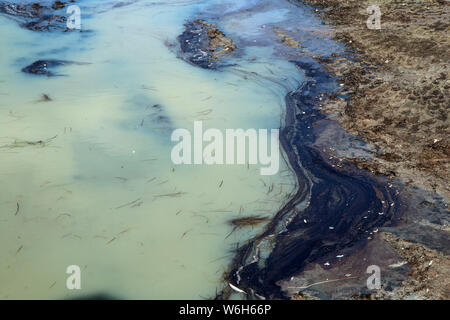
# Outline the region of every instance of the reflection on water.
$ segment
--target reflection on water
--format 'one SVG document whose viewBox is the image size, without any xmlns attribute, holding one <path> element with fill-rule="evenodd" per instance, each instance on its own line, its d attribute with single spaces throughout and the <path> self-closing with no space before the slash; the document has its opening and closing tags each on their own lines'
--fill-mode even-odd
<svg viewBox="0 0 450 320">
<path fill-rule="evenodd" d="M 274 47 L 276 43 L 264 29 L 270 22 L 292 27 L 303 16 L 303 27 L 319 28 L 309 13 L 284 1 L 190 1 L 167 1 L 133 1 L 129 3 L 94 1 L 82 1 L 82 32 L 58 33 L 40 33 L 21 29 L 15 21 L 0 16 L 0 258 L 0 298 L 75 298 L 81 295 L 94 296 L 99 293 L 118 298 L 179 298 L 196 299 L 213 296 L 224 285 L 222 277 L 237 245 L 257 234 L 260 227 L 233 228 L 229 220 L 249 216 L 270 217 L 284 204 L 296 188 L 294 176 L 283 160 L 277 175 L 261 177 L 258 165 L 206 166 L 174 166 L 170 159 L 171 148 L 170 135 L 175 128 L 192 129 L 194 121 L 201 120 L 206 128 L 280 128 L 285 94 L 301 85 L 303 75 L 288 61 L 289 52 L 282 58 Z M 223 19 L 217 22 L 240 46 L 240 54 L 231 61 L 232 66 L 221 71 L 206 70 L 187 64 L 166 46 L 182 32 L 185 21 L 199 16 L 206 17 L 222 11 Z M 43 58 L 89 63 L 58 66 L 58 77 L 35 76 L 21 73 L 21 68 Z M 82 271 L 82 290 L 67 291 L 65 269 L 70 265 L 79 265 Z M 304 35 L 311 48 L 319 48 L 308 31 Z M 254 6 L 254 11 L 236 11 Z"/>
</svg>

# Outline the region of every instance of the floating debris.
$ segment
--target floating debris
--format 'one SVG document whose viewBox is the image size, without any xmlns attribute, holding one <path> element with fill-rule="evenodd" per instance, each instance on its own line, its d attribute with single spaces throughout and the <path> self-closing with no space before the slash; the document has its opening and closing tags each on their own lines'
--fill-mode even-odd
<svg viewBox="0 0 450 320">
<path fill-rule="evenodd" d="M 127 228 L 117 234 L 117 236 L 119 236 L 131 230 L 136 229 L 134 227 L 131 227 Z"/>
<path fill-rule="evenodd" d="M 25 140 L 15 140 L 12 144 L 0 146 L 0 148 L 21 148 L 29 146 L 44 146 L 57 137 L 57 135 L 55 135 L 55 136 L 46 140 L 29 141 Z"/>
<path fill-rule="evenodd" d="M 230 283 L 229 284 L 229 285 L 233 290 L 237 292 L 246 294 L 246 292 L 233 285 Z"/>
<path fill-rule="evenodd" d="M 37 101 L 40 102 L 47 102 L 52 101 L 52 100 L 48 94 L 43 93 L 41 96 L 41 99 Z"/>
<path fill-rule="evenodd" d="M 54 60 L 50 59 L 48 60 L 38 60 L 27 66 L 21 69 L 22 72 L 35 75 L 45 75 L 49 77 L 58 75 L 53 72 L 49 69 L 69 65 L 86 65 L 90 63 L 77 62 L 62 60 Z"/>
<path fill-rule="evenodd" d="M 23 249 L 23 245 L 22 245 L 17 249 L 16 254 L 16 255 Z"/>
<path fill-rule="evenodd" d="M 241 228 L 252 226 L 255 226 L 262 223 L 270 220 L 270 218 L 268 217 L 252 216 L 254 217 L 248 217 L 232 219 L 228 223 L 234 227 L 231 232 L 227 235 L 225 239 L 227 239 L 236 229 Z"/>
<path fill-rule="evenodd" d="M 164 194 L 159 195 L 155 195 L 154 198 L 165 197 L 178 197 L 184 194 L 186 194 L 186 192 L 178 192 L 174 193 Z"/>
<path fill-rule="evenodd" d="M 139 206 L 144 202 L 139 198 L 135 200 L 120 206 L 119 206 L 114 209 L 118 209 L 129 206 L 136 207 L 134 206 Z"/>
<path fill-rule="evenodd" d="M 188 229 L 188 230 L 184 232 L 180 238 L 181 239 L 189 232 L 193 229 Z"/>
</svg>

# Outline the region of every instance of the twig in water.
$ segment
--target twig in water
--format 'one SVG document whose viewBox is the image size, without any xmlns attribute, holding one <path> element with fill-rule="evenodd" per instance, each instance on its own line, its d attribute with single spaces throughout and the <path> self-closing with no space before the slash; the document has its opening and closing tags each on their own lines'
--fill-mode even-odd
<svg viewBox="0 0 450 320">
<path fill-rule="evenodd" d="M 0 148 L 19 148 L 29 146 L 36 146 L 41 145 L 39 146 L 44 146 L 51 141 L 57 137 L 57 135 L 55 135 L 55 136 L 46 140 L 31 141 L 21 140 L 15 140 L 14 143 L 7 145 L 0 146 Z"/>
<path fill-rule="evenodd" d="M 17 250 L 16 253 L 16 255 L 22 250 L 23 246 L 22 244 Z"/>
<path fill-rule="evenodd" d="M 83 238 L 78 235 L 71 233 L 69 233 L 64 235 L 60 238 L 66 238 L 70 236 L 72 236 L 76 238 L 81 240 Z"/>
<path fill-rule="evenodd" d="M 181 239 L 190 231 L 193 229 L 188 229 L 190 230 L 185 231 L 180 238 Z"/>
<path fill-rule="evenodd" d="M 114 209 L 119 209 L 124 207 L 132 205 L 136 205 L 138 202 L 138 201 L 142 200 L 139 198 L 133 201 L 117 207 Z M 141 203 L 139 205 L 143 203 L 141 201 Z"/>
<path fill-rule="evenodd" d="M 52 100 L 49 96 L 49 95 L 44 93 L 41 95 L 41 99 L 40 102 L 45 102 L 52 101 Z"/>
<path fill-rule="evenodd" d="M 232 230 L 225 238 L 226 239 L 239 227 L 235 226 Z"/>
<path fill-rule="evenodd" d="M 271 219 L 268 217 L 253 216 L 255 217 L 250 217 L 238 218 L 230 220 L 228 223 L 234 227 L 232 230 L 225 238 L 226 240 L 237 228 L 242 228 L 250 226 L 254 226 L 269 220 Z"/>
<path fill-rule="evenodd" d="M 157 178 L 155 177 L 154 177 L 150 179 L 145 183 L 149 183 L 155 180 Z"/>
<path fill-rule="evenodd" d="M 163 194 L 159 195 L 155 195 L 154 198 L 165 197 L 176 197 L 180 196 L 184 194 L 186 194 L 186 192 L 177 192 L 175 193 Z"/>
<path fill-rule="evenodd" d="M 134 227 L 131 227 L 127 228 L 117 234 L 117 236 L 119 236 L 133 229 L 136 229 Z"/>
</svg>

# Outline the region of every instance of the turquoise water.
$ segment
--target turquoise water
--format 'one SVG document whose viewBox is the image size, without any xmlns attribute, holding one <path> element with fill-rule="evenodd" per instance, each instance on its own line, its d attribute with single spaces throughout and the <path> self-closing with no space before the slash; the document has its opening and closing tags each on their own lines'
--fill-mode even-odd
<svg viewBox="0 0 450 320">
<path fill-rule="evenodd" d="M 13 20 L 0 15 L 0 258 L 0 298 L 50 299 L 79 297 L 96 294 L 129 299 L 198 299 L 211 297 L 224 286 L 223 275 L 232 257 L 234 248 L 260 231 L 262 226 L 240 229 L 231 233 L 230 219 L 249 216 L 271 217 L 297 188 L 295 178 L 282 156 L 278 175 L 261 176 L 258 165 L 199 166 L 189 165 L 174 166 L 170 158 L 171 147 L 170 134 L 176 128 L 192 129 L 194 121 L 201 120 L 206 128 L 279 128 L 282 124 L 285 94 L 301 85 L 304 75 L 289 61 L 294 55 L 326 52 L 334 44 L 328 41 L 326 31 L 307 9 L 281 1 L 228 1 L 135 1 L 126 6 L 112 8 L 117 1 L 81 1 L 82 32 L 33 32 L 22 28 Z M 239 53 L 229 61 L 233 66 L 216 72 L 195 67 L 178 58 L 173 46 L 186 21 L 196 17 L 210 18 L 238 43 Z M 89 64 L 64 66 L 57 71 L 65 76 L 43 77 L 20 73 L 21 68 L 42 58 L 70 60 Z M 274 27 L 296 33 L 309 49 L 303 50 L 284 48 L 274 32 Z M 66 267 L 77 264 L 81 269 L 81 290 L 67 290 Z M 48 143 L 33 145 L 25 142 L 40 140 Z M 53 101 L 42 101 L 42 94 L 48 95 Z M 158 104 L 161 108 L 156 111 L 152 106 Z M 158 121 L 162 115 L 167 121 Z"/>
</svg>

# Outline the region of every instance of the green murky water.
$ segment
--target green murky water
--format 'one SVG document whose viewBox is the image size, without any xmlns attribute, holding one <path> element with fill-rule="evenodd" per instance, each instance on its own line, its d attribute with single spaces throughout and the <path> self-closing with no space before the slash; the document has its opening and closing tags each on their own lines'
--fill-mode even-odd
<svg viewBox="0 0 450 320">
<path fill-rule="evenodd" d="M 286 88 L 298 85 L 301 76 L 286 60 L 273 58 L 271 47 L 249 47 L 240 61 L 239 72 L 213 72 L 194 67 L 179 59 L 165 44 L 182 32 L 184 21 L 202 10 L 211 7 L 214 1 L 194 2 L 181 1 L 157 2 L 140 1 L 122 8 L 110 9 L 112 3 L 88 2 L 91 15 L 82 21 L 83 27 L 93 32 L 77 33 L 37 33 L 20 28 L 15 21 L 0 17 L 0 243 L 0 298 L 68 298 L 99 294 L 120 298 L 193 298 L 210 297 L 224 285 L 222 277 L 237 242 L 244 241 L 256 233 L 259 228 L 248 228 L 230 233 L 232 229 L 227 223 L 230 219 L 249 215 L 272 216 L 295 188 L 294 179 L 283 160 L 277 175 L 261 177 L 258 166 L 235 165 L 225 166 L 174 166 L 170 158 L 171 147 L 170 134 L 174 128 L 192 129 L 194 120 L 202 120 L 206 128 L 279 128 Z M 91 64 L 65 66 L 57 71 L 67 76 L 47 78 L 20 73 L 21 68 L 40 58 L 71 60 Z M 70 264 L 81 267 L 81 290 L 67 290 L 65 270 Z M 271 81 L 243 78 L 241 70 L 267 74 L 283 75 L 285 88 Z M 262 24 L 284 13 L 276 11 L 266 17 L 256 16 L 252 23 Z M 40 101 L 42 94 L 47 94 L 53 101 Z M 40 140 L 47 142 L 33 145 L 26 143 Z"/>
</svg>

